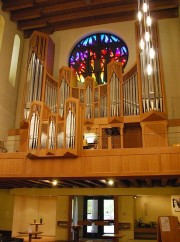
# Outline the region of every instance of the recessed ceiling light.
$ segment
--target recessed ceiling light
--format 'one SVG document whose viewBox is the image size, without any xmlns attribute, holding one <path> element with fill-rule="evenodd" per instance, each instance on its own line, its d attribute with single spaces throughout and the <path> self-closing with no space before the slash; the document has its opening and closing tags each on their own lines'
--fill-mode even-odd
<svg viewBox="0 0 180 242">
<path fill-rule="evenodd" d="M 52 183 L 53 186 L 56 186 L 58 182 L 57 180 L 53 180 Z"/>
<path fill-rule="evenodd" d="M 114 183 L 114 182 L 111 178 L 110 181 L 109 179 L 107 183 L 110 185 L 113 185 Z"/>
</svg>

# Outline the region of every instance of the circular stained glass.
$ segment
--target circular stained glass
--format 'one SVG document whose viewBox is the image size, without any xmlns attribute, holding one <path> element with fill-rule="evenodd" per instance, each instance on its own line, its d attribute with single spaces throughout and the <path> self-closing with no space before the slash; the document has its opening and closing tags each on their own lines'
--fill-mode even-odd
<svg viewBox="0 0 180 242">
<path fill-rule="evenodd" d="M 106 33 L 97 33 L 89 36 L 79 41 L 73 49 L 70 55 L 69 62 L 69 66 L 75 70 L 77 78 L 80 82 L 84 82 L 85 78 L 88 76 L 95 78 L 98 84 L 103 84 L 107 82 L 107 64 L 112 61 L 121 62 L 124 70 L 128 60 L 128 48 L 124 41 L 119 37 L 112 34 Z"/>
</svg>

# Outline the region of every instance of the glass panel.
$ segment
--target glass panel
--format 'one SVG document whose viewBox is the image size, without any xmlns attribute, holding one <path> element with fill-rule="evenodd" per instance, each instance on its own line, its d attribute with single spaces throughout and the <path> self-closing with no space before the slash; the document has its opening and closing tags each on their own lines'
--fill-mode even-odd
<svg viewBox="0 0 180 242">
<path fill-rule="evenodd" d="M 104 199 L 104 216 L 103 214 L 104 218 L 102 219 L 107 220 L 114 220 L 114 200 L 112 199 Z M 112 224 L 111 226 L 111 224 L 107 226 L 104 226 L 104 233 L 114 233 L 114 225 Z"/>
<path fill-rule="evenodd" d="M 98 218 L 98 200 L 94 199 L 89 199 L 87 202 L 87 219 L 90 220 L 97 220 Z M 98 233 L 98 226 L 93 224 L 91 225 L 93 226 L 87 226 L 87 232 L 90 233 Z"/>
<path fill-rule="evenodd" d="M 112 61 L 116 61 L 122 63 L 124 69 L 127 63 L 128 59 L 128 48 L 126 44 L 122 39 L 117 36 L 111 34 L 105 33 L 97 33 L 86 37 L 79 42 L 74 48 L 69 58 L 69 66 L 75 70 L 77 77 L 79 81 L 83 82 L 87 76 L 91 76 L 96 79 L 98 84 L 102 84 L 107 82 L 106 78 L 107 74 L 107 64 Z"/>
</svg>

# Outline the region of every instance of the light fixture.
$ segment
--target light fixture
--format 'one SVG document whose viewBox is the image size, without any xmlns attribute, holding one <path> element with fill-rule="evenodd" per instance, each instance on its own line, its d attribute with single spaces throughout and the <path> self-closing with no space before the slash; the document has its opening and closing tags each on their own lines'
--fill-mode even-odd
<svg viewBox="0 0 180 242">
<path fill-rule="evenodd" d="M 137 13 L 138 25 L 139 57 L 139 63 L 141 74 L 140 76 L 142 88 L 142 95 L 143 113 L 148 112 L 151 110 L 156 110 L 161 111 L 163 110 L 162 103 L 162 93 L 161 80 L 160 69 L 158 48 L 157 42 L 155 25 L 153 25 L 151 16 L 150 15 L 150 11 L 149 0 L 138 0 L 138 9 Z"/>
<path fill-rule="evenodd" d="M 152 33 L 151 28 L 152 20 L 150 16 L 149 1 L 147 0 L 138 0 L 138 12 L 137 16 L 139 21 L 140 37 L 139 47 L 141 51 L 141 55 L 143 55 L 143 57 L 141 58 L 143 62 L 143 68 L 144 68 L 149 71 L 146 73 L 149 75 L 153 74 L 152 73 L 153 64 L 152 61 L 152 55 L 154 58 L 155 52 L 153 47 L 152 38 Z"/>
<path fill-rule="evenodd" d="M 115 182 L 111 179 L 110 179 L 107 181 L 108 185 L 112 186 L 114 183 Z"/>
<path fill-rule="evenodd" d="M 57 186 L 58 182 L 57 180 L 53 180 L 52 183 L 53 186 Z"/>
</svg>

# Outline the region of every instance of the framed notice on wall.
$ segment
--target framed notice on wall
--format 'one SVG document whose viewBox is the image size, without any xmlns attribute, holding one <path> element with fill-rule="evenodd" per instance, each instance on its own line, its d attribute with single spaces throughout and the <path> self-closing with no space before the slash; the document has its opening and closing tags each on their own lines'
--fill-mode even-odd
<svg viewBox="0 0 180 242">
<path fill-rule="evenodd" d="M 171 197 L 172 201 L 172 210 L 175 212 L 180 212 L 180 195 L 179 197 L 177 196 L 173 196 Z"/>
<path fill-rule="evenodd" d="M 169 218 L 167 217 L 160 217 L 161 227 L 162 231 L 170 231 L 170 227 Z"/>
</svg>

